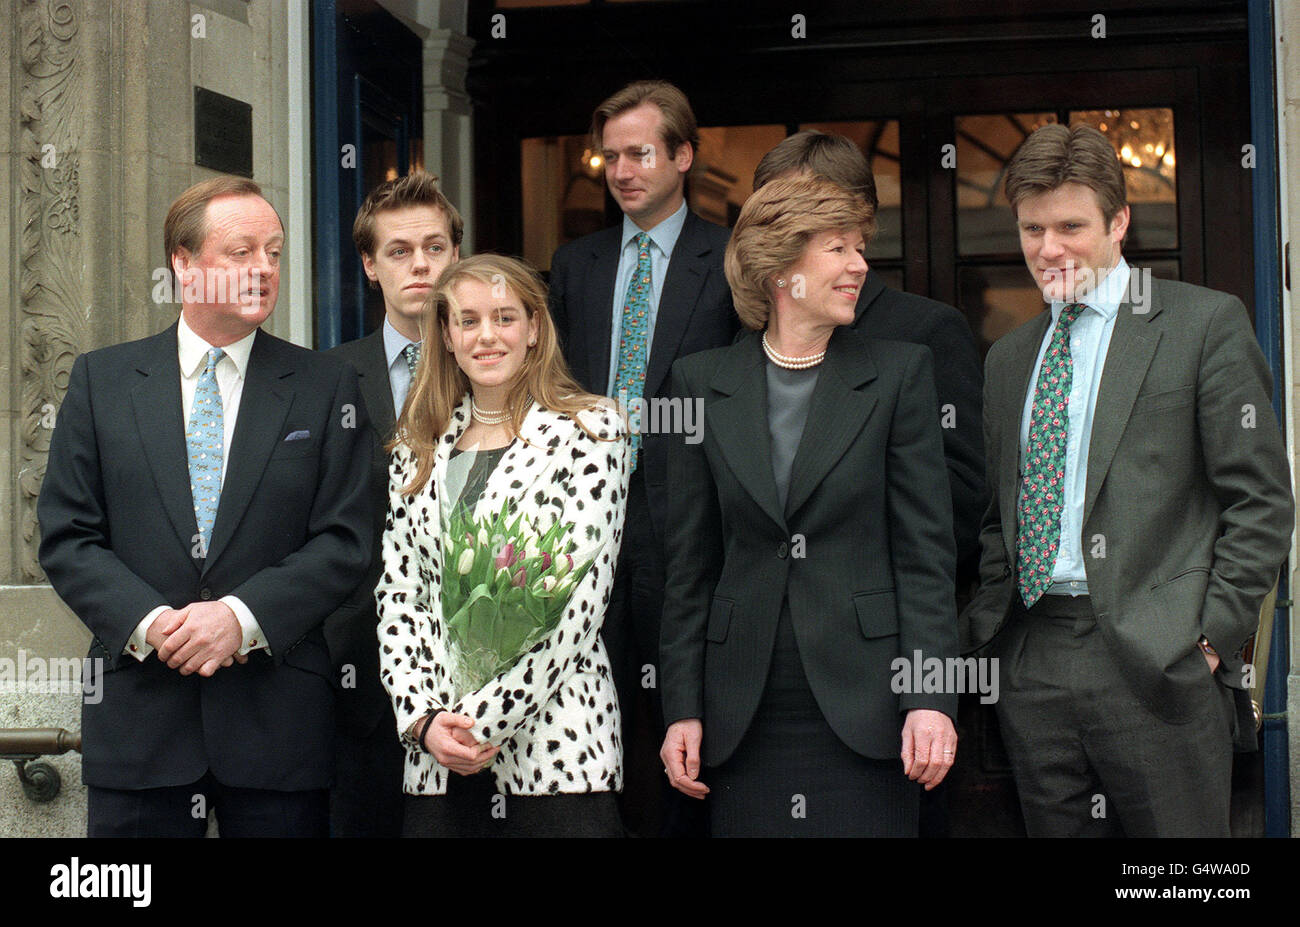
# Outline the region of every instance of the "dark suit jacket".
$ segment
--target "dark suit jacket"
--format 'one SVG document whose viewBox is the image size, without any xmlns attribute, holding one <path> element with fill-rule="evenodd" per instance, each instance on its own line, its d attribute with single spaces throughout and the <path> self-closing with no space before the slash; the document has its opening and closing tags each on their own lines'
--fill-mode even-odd
<svg viewBox="0 0 1300 927">
<path fill-rule="evenodd" d="M 55 590 L 95 635 L 89 655 L 105 663 L 102 702 L 83 705 L 83 780 L 90 785 L 124 790 L 193 783 L 209 770 L 225 785 L 289 791 L 326 787 L 332 774 L 333 675 L 320 625 L 363 576 L 370 558 L 370 516 L 366 479 L 368 420 L 350 367 L 259 331 L 253 344 L 207 559 L 193 557 L 197 530 L 189 483 L 175 326 L 157 335 L 82 355 L 75 362 L 53 436 L 38 511 L 42 534 L 39 559 Z M 231 594 L 242 599 L 263 629 L 272 653 L 254 651 L 246 664 L 217 670 L 213 677 L 182 676 L 151 655 L 142 662 L 121 653 L 138 622 L 156 606 L 179 607 Z"/>
<path fill-rule="evenodd" d="M 729 230 L 704 220 L 688 210 L 661 292 L 643 394 L 646 398 L 668 396 L 668 372 L 677 358 L 730 343 L 739 327 L 722 266 Z M 561 246 L 554 255 L 550 276 L 550 305 L 570 369 L 583 388 L 598 395 L 608 395 L 614 295 L 622 229 L 621 224 Z M 666 508 L 667 436 L 649 433 L 643 435 L 640 468 L 644 477 L 656 536 L 662 538 Z"/>
<path fill-rule="evenodd" d="M 1125 300 L 1119 307 L 1096 402 L 1088 461 L 1082 535 L 1089 590 L 1100 631 L 1134 691 L 1157 716 L 1170 723 L 1186 722 L 1204 701 L 1195 691 L 1211 678 L 1196 642 L 1203 634 L 1221 655 L 1223 682 L 1239 684 L 1243 646 L 1256 629 L 1259 609 L 1288 551 L 1293 515 L 1289 467 L 1271 402 L 1271 377 L 1240 300 L 1221 292 L 1153 278 L 1148 311 Z M 972 650 L 990 641 L 1006 624 L 1017 588 L 1016 535 L 1021 420 L 1040 345 L 1052 319 L 1046 311 L 995 342 L 987 356 L 984 407 L 991 501 L 982 528 L 981 588 L 962 618 L 963 650 Z"/>
<path fill-rule="evenodd" d="M 955 694 L 894 692 L 895 658 L 955 658 L 954 552 L 949 501 L 929 350 L 912 345 L 868 340 L 846 327 L 832 334 L 793 467 L 786 507 L 781 510 L 772 471 L 767 413 L 766 361 L 757 332 L 746 333 L 735 345 L 682 359 L 673 367 L 673 395 L 704 402 L 702 441 L 694 445 L 675 435 L 669 457 L 668 577 L 661 635 L 661 683 L 666 721 L 702 718 L 704 763 L 717 766 L 733 753 L 754 715 L 763 691 L 783 600 L 787 600 L 809 684 L 830 726 L 848 746 L 864 756 L 898 758 L 903 711 L 934 708 L 955 717 Z"/>
<path fill-rule="evenodd" d="M 878 273 L 869 271 L 860 294 L 853 328 L 868 338 L 899 341 L 927 346 L 933 356 L 936 388 L 941 421 L 951 405 L 953 427 L 942 428 L 944 450 L 953 505 L 953 517 L 959 577 L 969 572 L 972 579 L 978 566 L 980 522 L 987 503 L 984 473 L 981 402 L 982 374 L 978 352 L 968 322 L 958 310 L 943 303 L 887 287 Z"/>
<path fill-rule="evenodd" d="M 370 735 L 382 722 L 386 729 L 391 726 L 391 702 L 380 681 L 376 613 L 374 591 L 383 569 L 379 552 L 387 514 L 389 469 L 389 458 L 385 446 L 392 436 L 396 418 L 381 327 L 369 336 L 333 348 L 327 353 L 348 362 L 357 372 L 359 388 L 370 415 L 369 444 L 371 452 L 369 481 L 372 513 L 370 541 L 373 554 L 368 573 L 342 606 L 326 620 L 324 631 L 336 672 L 341 675 L 349 665 L 354 668 L 356 685 L 354 689 L 341 689 L 338 702 L 340 725 L 358 736 Z"/>
</svg>

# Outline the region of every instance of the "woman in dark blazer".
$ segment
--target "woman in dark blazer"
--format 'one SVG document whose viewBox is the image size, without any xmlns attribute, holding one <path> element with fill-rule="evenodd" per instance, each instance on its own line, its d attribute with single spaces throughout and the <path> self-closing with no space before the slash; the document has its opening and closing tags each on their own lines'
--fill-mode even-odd
<svg viewBox="0 0 1300 927">
<path fill-rule="evenodd" d="M 951 512 L 930 352 L 922 346 L 865 339 L 849 328 L 867 267 L 861 253 L 875 223 L 864 201 L 823 180 L 806 175 L 767 184 L 747 200 L 727 248 L 725 270 L 746 332 L 731 346 L 686 357 L 673 365 L 673 394 L 695 404 L 703 432 L 675 439 L 669 459 L 670 506 L 666 536 L 668 576 L 661 641 L 661 689 L 668 729 L 661 755 L 671 784 L 690 797 L 709 797 L 714 835 L 916 835 L 919 785 L 931 788 L 944 778 L 955 757 L 955 692 L 934 691 L 933 662 L 957 657 Z"/>
</svg>

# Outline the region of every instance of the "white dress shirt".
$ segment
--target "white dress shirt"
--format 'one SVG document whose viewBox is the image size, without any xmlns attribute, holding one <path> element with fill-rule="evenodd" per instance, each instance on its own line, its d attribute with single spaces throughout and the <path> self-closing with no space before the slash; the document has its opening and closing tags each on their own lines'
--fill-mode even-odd
<svg viewBox="0 0 1300 927">
<path fill-rule="evenodd" d="M 222 400 L 223 420 L 223 452 L 221 478 L 223 487 L 228 468 L 229 455 L 253 343 L 257 334 L 256 330 L 242 339 L 225 347 L 224 353 L 214 370 Z M 188 326 L 182 313 L 178 327 L 178 357 L 180 370 L 183 419 L 188 424 L 198 383 L 206 365 L 207 352 L 212 348 Z M 240 654 L 246 654 L 253 650 L 270 648 L 253 614 L 238 597 L 227 595 L 218 600 L 230 607 L 240 624 L 242 635 Z M 160 605 L 144 616 L 129 639 L 124 652 L 142 661 L 154 650 L 145 637 L 154 620 L 169 607 Z"/>
</svg>

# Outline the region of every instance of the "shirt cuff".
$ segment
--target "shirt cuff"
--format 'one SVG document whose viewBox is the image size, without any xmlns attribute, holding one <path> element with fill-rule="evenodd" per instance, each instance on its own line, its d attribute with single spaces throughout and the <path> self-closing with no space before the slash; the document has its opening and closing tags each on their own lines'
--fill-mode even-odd
<svg viewBox="0 0 1300 927">
<path fill-rule="evenodd" d="M 143 618 L 129 638 L 122 654 L 133 657 L 142 663 L 152 651 L 153 647 L 146 642 L 146 636 L 152 624 L 161 613 L 168 610 L 169 606 L 163 605 L 152 610 Z"/>
<path fill-rule="evenodd" d="M 242 634 L 242 644 L 237 653 L 241 655 L 246 655 L 252 651 L 262 649 L 270 654 L 269 645 L 262 630 L 249 609 L 238 597 L 227 595 L 218 600 L 230 607 L 240 625 Z"/>
</svg>

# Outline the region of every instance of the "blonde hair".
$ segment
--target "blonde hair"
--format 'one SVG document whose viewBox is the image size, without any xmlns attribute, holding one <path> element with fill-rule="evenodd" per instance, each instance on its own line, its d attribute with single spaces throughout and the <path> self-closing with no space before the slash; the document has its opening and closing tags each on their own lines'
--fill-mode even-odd
<svg viewBox="0 0 1300 927">
<path fill-rule="evenodd" d="M 421 491 L 431 477 L 438 443 L 450 424 L 454 412 L 470 390 L 470 381 L 441 340 L 453 314 L 461 311 L 453 289 L 469 279 L 494 286 L 504 284 L 519 298 L 528 319 L 537 321 L 536 344 L 528 348 L 522 368 L 511 385 L 505 406 L 511 434 L 517 436 L 533 399 L 545 409 L 566 414 L 593 438 L 598 438 L 579 420 L 577 413 L 604 404 L 604 399 L 584 392 L 571 375 L 560 350 L 555 327 L 547 305 L 547 288 L 536 271 L 522 260 L 495 254 L 479 254 L 448 266 L 438 278 L 421 319 L 422 357 L 398 420 L 395 438 L 387 445 L 390 451 L 400 443 L 408 447 L 416 457 L 416 473 L 402 492 L 411 494 Z"/>
<path fill-rule="evenodd" d="M 753 193 L 744 205 L 726 248 L 723 268 L 733 295 L 733 303 L 742 323 L 751 330 L 762 330 L 766 325 L 774 302 L 766 284 L 775 275 L 786 270 L 799 260 L 813 236 L 823 232 L 858 228 L 868 243 L 875 232 L 874 209 L 858 194 L 812 173 L 770 180 Z"/>
<path fill-rule="evenodd" d="M 598 151 L 603 147 L 603 131 L 608 120 L 647 103 L 657 106 L 662 115 L 661 131 L 668 158 L 675 158 L 681 143 L 690 144 L 693 152 L 699 153 L 700 137 L 695 117 L 687 98 L 681 90 L 671 83 L 661 80 L 643 80 L 631 83 L 604 100 L 595 110 L 590 131 L 592 147 Z"/>
</svg>

